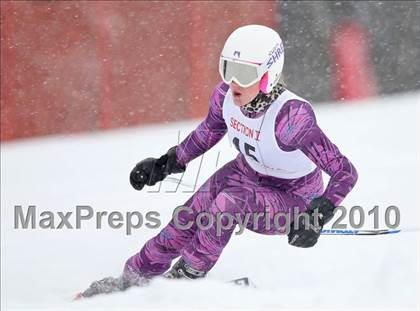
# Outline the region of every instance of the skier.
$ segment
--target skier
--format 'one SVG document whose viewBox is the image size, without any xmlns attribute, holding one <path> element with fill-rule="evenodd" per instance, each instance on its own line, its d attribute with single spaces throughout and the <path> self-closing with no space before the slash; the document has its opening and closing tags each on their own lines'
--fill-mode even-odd
<svg viewBox="0 0 420 311">
<path fill-rule="evenodd" d="M 193 279 L 205 277 L 207 272 L 214 266 L 233 233 L 236 222 L 221 231 L 215 224 L 207 230 L 200 230 L 195 222 L 188 230 L 179 227 L 179 223 L 186 224 L 193 220 L 199 212 L 240 214 L 264 212 L 270 215 L 269 222 L 273 221 L 272 215 L 282 212 L 289 216 L 295 207 L 307 217 L 299 217 L 296 224 L 291 220 L 288 243 L 297 247 L 313 247 L 317 242 L 323 225 L 333 217 L 334 210 L 354 186 L 357 180 L 357 171 L 351 163 L 327 137 L 319 127 L 309 102 L 286 89 L 281 80 L 284 58 L 284 51 L 282 41 L 278 33 L 270 28 L 259 25 L 247 25 L 237 29 L 227 38 L 220 57 L 219 70 L 222 80 L 215 88 L 211 96 L 208 115 L 203 122 L 178 145 L 171 148 L 160 159 L 148 158 L 138 163 L 130 174 L 130 182 L 135 189 L 140 190 L 146 185 L 153 186 L 171 174 L 184 172 L 188 163 L 214 146 L 227 133 L 230 140 L 239 152 L 236 158 L 215 172 L 183 206 L 187 208 L 178 214 L 159 234 L 148 241 L 139 252 L 127 260 L 122 275 L 118 278 L 107 278 L 93 283 L 80 297 L 85 297 L 100 293 L 122 290 L 134 285 L 143 285 L 156 276 L 163 275 L 169 278 L 182 278 Z M 286 232 L 279 232 L 274 225 L 269 226 L 261 219 L 256 223 L 247 222 L 247 228 L 262 234 L 277 234 Z M 321 169 L 331 177 L 324 191 Z M 170 270 L 171 263 L 176 257 L 181 257 Z M 319 216 L 318 226 L 315 221 L 315 210 Z M 304 222 L 309 219 L 310 227 Z"/>
</svg>

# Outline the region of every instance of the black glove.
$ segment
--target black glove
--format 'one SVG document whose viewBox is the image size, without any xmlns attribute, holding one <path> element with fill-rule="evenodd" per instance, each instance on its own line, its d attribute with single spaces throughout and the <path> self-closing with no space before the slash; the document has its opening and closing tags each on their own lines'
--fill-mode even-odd
<svg viewBox="0 0 420 311">
<path fill-rule="evenodd" d="M 161 181 L 165 178 L 170 174 L 175 173 L 181 173 L 185 171 L 186 167 L 183 165 L 178 164 L 176 154 L 176 145 L 175 147 L 170 148 L 167 153 L 162 156 L 158 159 L 154 158 L 148 158 L 143 160 L 137 164 L 131 172 L 130 177 L 130 182 L 134 189 L 141 190 L 145 185 L 152 186 Z"/>
<path fill-rule="evenodd" d="M 327 199 L 323 197 L 319 197 L 312 200 L 307 211 L 305 212 L 309 217 L 309 223 L 305 222 L 306 217 L 301 216 L 298 220 L 298 225 L 296 230 L 293 222 L 291 225 L 291 229 L 288 235 L 288 240 L 289 244 L 298 247 L 306 248 L 314 246 L 317 242 L 324 224 L 333 218 L 335 206 Z M 317 225 L 315 220 L 316 216 L 318 218 Z M 317 210 L 317 213 L 314 211 Z"/>
</svg>

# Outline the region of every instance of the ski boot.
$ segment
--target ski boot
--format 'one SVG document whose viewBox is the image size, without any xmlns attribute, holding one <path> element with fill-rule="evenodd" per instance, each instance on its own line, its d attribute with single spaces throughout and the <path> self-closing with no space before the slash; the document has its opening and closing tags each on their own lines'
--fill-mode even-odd
<svg viewBox="0 0 420 311">
<path fill-rule="evenodd" d="M 190 279 L 190 280 L 194 279 L 203 278 L 206 276 L 206 272 L 197 270 L 191 267 L 181 258 L 176 262 L 170 270 L 163 274 L 163 277 L 170 279 Z"/>
</svg>

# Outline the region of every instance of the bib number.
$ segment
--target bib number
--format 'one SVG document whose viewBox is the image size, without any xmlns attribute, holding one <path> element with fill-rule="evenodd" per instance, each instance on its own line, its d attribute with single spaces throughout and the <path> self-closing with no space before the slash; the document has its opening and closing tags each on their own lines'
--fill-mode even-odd
<svg viewBox="0 0 420 311">
<path fill-rule="evenodd" d="M 255 153 L 256 148 L 246 142 L 243 143 L 244 147 L 245 155 L 252 158 L 253 159 L 257 162 L 259 163 L 258 159 L 257 159 L 253 153 Z M 235 147 L 239 152 L 244 153 L 241 151 L 239 138 L 235 137 L 233 139 L 233 143 Z"/>
</svg>

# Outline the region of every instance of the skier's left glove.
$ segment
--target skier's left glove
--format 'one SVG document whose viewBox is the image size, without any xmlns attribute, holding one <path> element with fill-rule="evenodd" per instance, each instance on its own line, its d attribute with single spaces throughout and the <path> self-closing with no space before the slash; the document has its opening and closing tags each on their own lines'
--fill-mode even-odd
<svg viewBox="0 0 420 311">
<path fill-rule="evenodd" d="M 157 159 L 155 158 L 148 158 L 143 160 L 136 165 L 130 174 L 130 182 L 133 187 L 137 190 L 141 190 L 145 185 L 152 186 L 166 178 L 169 175 L 173 173 L 181 173 L 185 171 L 186 167 L 185 165 L 181 165 L 177 162 L 176 149 L 176 145 L 168 150 L 168 152 Z"/>
<path fill-rule="evenodd" d="M 319 237 L 322 229 L 324 225 L 333 218 L 334 212 L 335 207 L 332 202 L 327 199 L 328 198 L 320 197 L 312 200 L 307 211 L 305 212 L 309 217 L 309 223 L 305 222 L 307 217 L 302 216 L 298 218 L 297 230 L 295 229 L 295 225 L 293 222 L 291 225 L 290 231 L 288 235 L 288 241 L 290 245 L 298 247 L 306 248 L 314 246 L 316 244 Z M 315 221 L 316 214 L 314 210 L 318 211 L 317 224 Z"/>
</svg>

